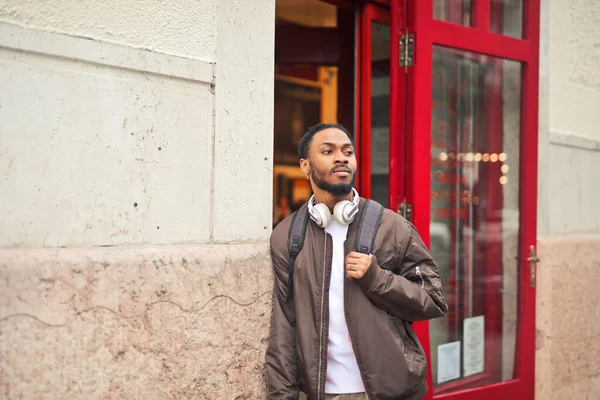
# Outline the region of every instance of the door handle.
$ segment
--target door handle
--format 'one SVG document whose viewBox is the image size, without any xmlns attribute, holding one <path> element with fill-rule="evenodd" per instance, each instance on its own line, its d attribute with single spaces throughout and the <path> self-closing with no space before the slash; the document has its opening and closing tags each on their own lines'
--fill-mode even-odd
<svg viewBox="0 0 600 400">
<path fill-rule="evenodd" d="M 527 259 L 528 262 L 529 260 L 530 266 L 530 286 L 531 288 L 535 288 L 536 282 L 536 264 L 540 262 L 541 260 L 537 257 L 536 252 L 535 245 L 531 245 L 530 248 L 530 255 Z"/>
</svg>

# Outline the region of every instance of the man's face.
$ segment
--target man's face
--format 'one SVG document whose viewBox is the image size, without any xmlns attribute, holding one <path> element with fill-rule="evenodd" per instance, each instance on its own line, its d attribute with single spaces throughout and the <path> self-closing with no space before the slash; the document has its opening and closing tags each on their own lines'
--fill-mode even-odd
<svg viewBox="0 0 600 400">
<path fill-rule="evenodd" d="M 357 164 L 353 146 L 347 135 L 342 131 L 336 128 L 329 128 L 319 132 L 313 136 L 308 153 L 308 159 L 301 160 L 301 169 L 306 174 L 310 174 L 313 183 L 322 190 L 326 191 L 335 196 L 344 196 L 349 194 L 353 188 L 356 177 L 356 168 Z"/>
</svg>

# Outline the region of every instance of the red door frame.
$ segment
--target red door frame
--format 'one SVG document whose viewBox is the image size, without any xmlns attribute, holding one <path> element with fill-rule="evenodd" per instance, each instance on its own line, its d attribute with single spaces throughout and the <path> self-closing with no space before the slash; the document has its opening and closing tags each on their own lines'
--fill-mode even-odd
<svg viewBox="0 0 600 400">
<path fill-rule="evenodd" d="M 357 114 L 359 117 L 359 124 L 360 130 L 357 136 L 357 150 L 359 165 L 359 174 L 360 180 L 356 183 L 361 193 L 364 197 L 371 198 L 371 175 L 372 155 L 371 138 L 372 120 L 371 116 L 372 108 L 372 89 L 371 85 L 372 71 L 372 22 L 375 21 L 390 25 L 390 16 L 388 10 L 377 6 L 373 4 L 364 4 L 360 13 L 359 26 L 358 31 L 360 32 L 359 41 L 359 67 L 358 82 L 357 86 L 360 90 L 357 99 Z M 392 115 L 390 115 L 390 148 L 393 148 L 392 141 Z M 389 164 L 393 163 L 391 156 Z M 392 76 L 390 76 L 390 85 L 392 80 Z M 393 171 L 390 167 L 390 175 Z"/>
<path fill-rule="evenodd" d="M 357 28 L 358 47 L 356 68 L 357 72 L 357 143 L 361 173 L 360 191 L 368 198 L 371 194 L 371 22 L 375 20 L 391 24 L 390 97 L 391 108 L 390 117 L 390 182 L 389 208 L 395 209 L 405 196 L 413 205 L 413 222 L 429 245 L 431 144 L 431 118 L 432 50 L 435 45 L 522 62 L 520 129 L 520 181 L 519 203 L 520 211 L 519 254 L 519 312 L 514 377 L 511 381 L 434 396 L 431 389 L 425 399 L 473 400 L 483 398 L 493 400 L 507 398 L 534 399 L 535 345 L 535 289 L 530 286 L 529 264 L 525 261 L 529 253 L 529 246 L 536 243 L 538 73 L 539 57 L 539 24 L 540 0 L 524 0 L 523 15 L 523 40 L 490 32 L 490 0 L 472 0 L 473 26 L 469 27 L 433 19 L 433 0 L 379 0 L 373 3 L 384 4 L 391 8 L 391 13 L 373 4 L 364 4 Z M 397 44 L 400 35 L 411 31 L 415 36 L 415 65 L 408 68 L 408 80 L 399 68 L 394 68 L 399 53 Z M 421 322 L 413 324 L 430 362 L 429 324 Z M 494 116 L 499 111 L 491 98 L 488 107 Z M 429 386 L 433 388 L 431 373 L 427 376 Z M 404 134 L 404 122 L 407 128 L 405 140 L 401 140 Z M 338 3 L 344 0 L 324 0 Z M 401 24 L 406 16 L 407 26 Z M 403 159 L 405 153 L 411 159 Z M 492 354 L 486 350 L 487 358 Z M 406 1 L 409 8 L 403 7 Z"/>
<path fill-rule="evenodd" d="M 523 40 L 490 32 L 490 0 L 473 0 L 473 28 L 433 19 L 433 0 L 379 0 L 378 4 L 385 3 L 391 8 L 391 18 L 380 8 L 373 5 L 365 5 L 360 19 L 359 74 L 360 80 L 357 109 L 360 120 L 359 141 L 362 173 L 361 192 L 370 197 L 371 134 L 371 41 L 370 26 L 372 20 L 391 23 L 391 39 L 390 104 L 390 184 L 389 207 L 395 210 L 405 196 L 414 206 L 413 221 L 427 242 L 429 241 L 430 203 L 430 183 L 430 160 L 431 136 L 423 133 L 431 131 L 432 50 L 434 45 L 518 61 L 522 63 L 521 98 L 520 184 L 519 281 L 519 322 L 517 334 L 514 380 L 435 396 L 431 390 L 426 398 L 466 400 L 488 397 L 493 400 L 510 396 L 514 398 L 534 399 L 535 321 L 535 290 L 530 287 L 529 266 L 526 261 L 529 251 L 529 246 L 536 243 L 537 153 L 538 79 L 539 24 L 540 0 L 525 1 L 523 12 Z M 409 78 L 405 80 L 399 68 L 394 68 L 394 60 L 398 60 L 398 39 L 406 31 L 415 33 L 415 65 L 409 68 Z M 430 362 L 429 323 L 414 323 L 415 330 L 421 339 Z M 491 125 L 500 110 L 492 95 L 487 108 L 492 112 L 487 123 Z M 408 2 L 407 28 L 402 25 L 405 1 Z M 495 330 L 501 329 L 502 320 L 494 319 Z M 401 139 L 404 133 L 404 120 L 407 126 L 405 141 Z M 427 384 L 433 387 L 430 373 Z M 491 351 L 486 351 L 487 359 L 493 355 Z M 486 382 L 474 378 L 478 385 Z M 492 371 L 491 378 L 499 371 Z M 467 387 L 463 379 L 461 387 Z M 502 144 L 495 140 L 494 146 Z M 404 153 L 403 141 L 407 149 Z"/>
<path fill-rule="evenodd" d="M 362 194 L 366 197 L 371 197 L 371 130 L 372 122 L 371 118 L 372 106 L 371 98 L 372 56 L 372 48 L 371 37 L 372 21 L 376 21 L 390 25 L 390 43 L 397 43 L 400 36 L 406 28 L 405 23 L 405 7 L 399 6 L 394 18 L 390 17 L 389 9 L 383 7 L 374 3 L 363 3 L 358 31 L 360 44 L 358 54 L 359 63 L 357 87 L 360 91 L 357 96 L 357 113 L 359 120 L 360 133 L 357 137 L 360 173 L 361 178 L 358 186 Z M 405 158 L 404 132 L 405 128 L 405 103 L 406 95 L 405 88 L 406 76 L 404 72 L 395 67 L 394 60 L 399 60 L 399 46 L 391 45 L 390 52 L 390 104 L 389 127 L 389 178 L 388 207 L 393 210 L 397 210 L 404 198 L 405 169 L 411 160 Z"/>
<path fill-rule="evenodd" d="M 507 398 L 534 399 L 535 353 L 535 289 L 530 286 L 529 265 L 526 260 L 529 253 L 529 246 L 536 244 L 537 156 L 539 29 L 540 0 L 526 0 L 523 9 L 523 39 L 517 39 L 490 32 L 490 0 L 473 0 L 475 15 L 473 28 L 433 19 L 433 0 L 407 0 L 409 4 L 408 11 L 408 30 L 415 33 L 415 63 L 410 72 L 408 81 L 407 121 L 408 125 L 407 138 L 408 153 L 422 154 L 407 165 L 407 196 L 414 205 L 413 221 L 425 239 L 429 240 L 430 186 L 423 182 L 430 182 L 430 160 L 431 136 L 423 133 L 431 131 L 431 113 L 432 53 L 434 45 L 448 47 L 522 62 L 520 166 L 520 176 L 521 182 L 519 196 L 520 216 L 518 280 L 521 284 L 519 290 L 519 314 L 517 334 L 514 380 L 483 387 L 435 396 L 436 399 L 468 400 L 486 398 L 493 400 Z M 426 353 L 430 355 L 428 323 L 415 324 L 417 333 L 426 346 Z M 431 390 L 426 398 L 430 399 L 434 397 Z M 390 0 L 392 6 L 401 0 Z M 431 374 L 428 380 L 431 388 Z"/>
</svg>

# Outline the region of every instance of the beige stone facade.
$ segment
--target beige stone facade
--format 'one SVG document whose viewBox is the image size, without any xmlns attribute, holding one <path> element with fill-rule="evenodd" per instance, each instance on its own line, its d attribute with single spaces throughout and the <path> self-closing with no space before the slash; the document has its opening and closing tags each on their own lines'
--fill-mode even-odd
<svg viewBox="0 0 600 400">
<path fill-rule="evenodd" d="M 536 297 L 536 400 L 600 399 L 600 302 L 595 294 L 600 276 L 600 212 L 595 205 L 600 195 L 600 145 L 599 114 L 592 110 L 600 99 L 600 70 L 593 66 L 600 56 L 600 50 L 596 44 L 600 41 L 600 8 L 595 1 L 583 0 L 568 2 L 551 0 L 542 2 L 540 56 L 540 95 L 538 191 L 538 255 L 540 259 Z"/>
<path fill-rule="evenodd" d="M 538 240 L 539 254 L 542 261 L 539 267 L 537 290 L 536 335 L 536 399 L 560 400 L 567 399 L 594 399 L 600 397 L 600 347 L 598 343 L 600 336 L 600 304 L 596 295 L 598 283 L 600 279 L 600 241 L 597 235 L 541 235 Z"/>
<path fill-rule="evenodd" d="M 163 2 L 77 1 L 58 2 L 46 1 L 24 2 L 0 1 L 0 285 L 0 399 L 264 399 L 263 363 L 270 315 L 271 269 L 267 242 L 271 225 L 274 1 L 185 1 L 166 7 Z"/>
</svg>

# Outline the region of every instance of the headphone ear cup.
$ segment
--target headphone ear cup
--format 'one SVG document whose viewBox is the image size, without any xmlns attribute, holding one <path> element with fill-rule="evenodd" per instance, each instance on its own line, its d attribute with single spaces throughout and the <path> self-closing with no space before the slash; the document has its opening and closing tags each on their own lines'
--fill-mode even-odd
<svg viewBox="0 0 600 400">
<path fill-rule="evenodd" d="M 353 202 L 346 200 L 344 200 L 336 204 L 334 208 L 334 213 L 333 217 L 334 217 L 336 221 L 345 226 L 350 224 L 354 220 L 354 215 L 350 216 L 349 217 L 349 213 L 353 210 L 354 206 Z"/>
<path fill-rule="evenodd" d="M 324 228 L 328 226 L 331 222 L 332 216 L 330 211 L 328 207 L 324 204 L 320 203 L 313 206 L 311 210 L 310 209 L 310 214 L 312 218 L 319 227 Z"/>
</svg>

